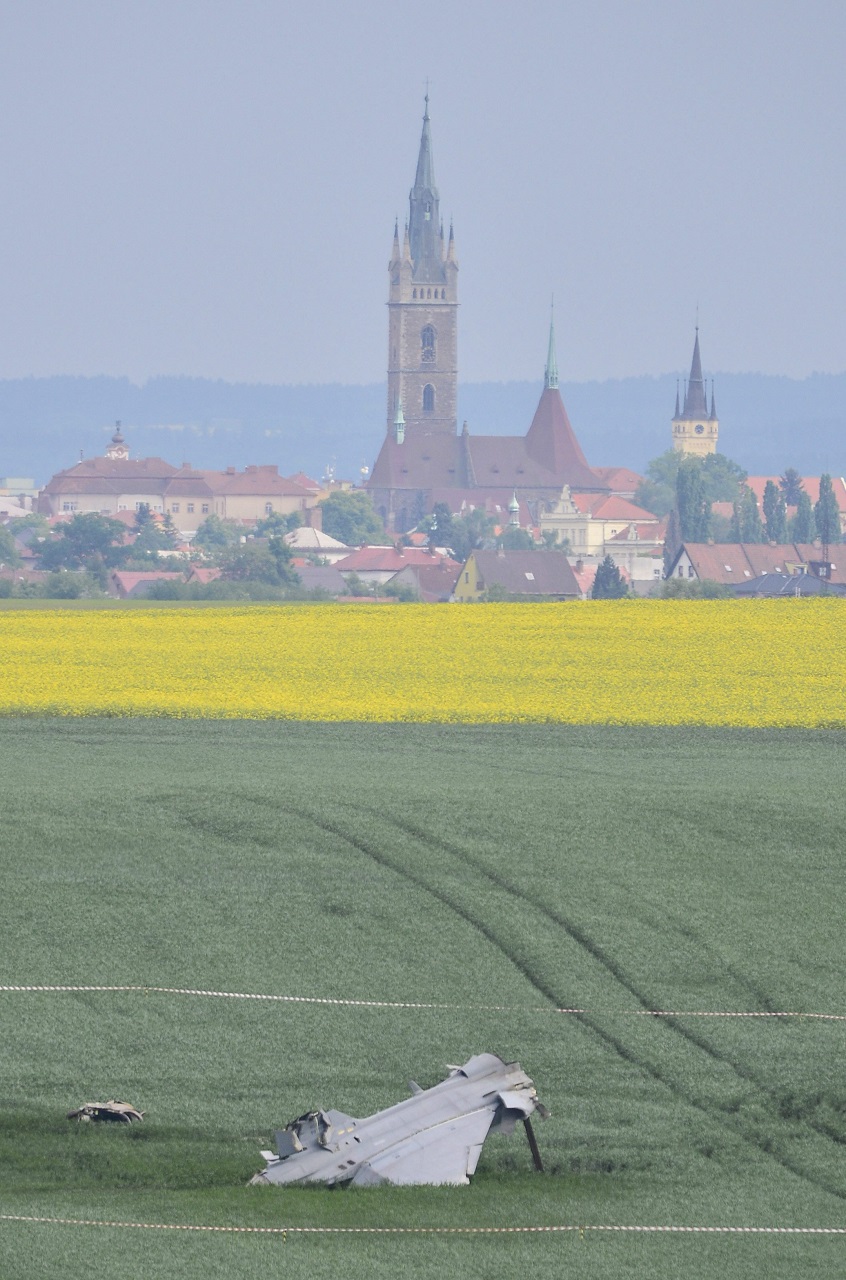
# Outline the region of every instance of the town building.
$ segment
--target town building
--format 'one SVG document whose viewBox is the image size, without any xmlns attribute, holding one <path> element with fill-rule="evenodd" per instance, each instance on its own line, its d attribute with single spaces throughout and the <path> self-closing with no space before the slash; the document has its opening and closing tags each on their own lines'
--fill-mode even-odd
<svg viewBox="0 0 846 1280">
<path fill-rule="evenodd" d="M 833 583 L 846 583 L 846 548 L 831 549 L 828 561 L 822 560 L 822 550 L 819 545 L 792 543 L 731 544 L 693 543 L 683 543 L 667 570 L 666 577 L 702 581 L 712 581 L 727 586 L 749 583 L 765 575 L 789 575 L 809 573 Z"/>
<path fill-rule="evenodd" d="M 194 470 L 188 462 L 177 467 L 158 457 L 133 459 L 119 423 L 103 456 L 83 460 L 55 474 L 41 492 L 38 507 L 44 515 L 69 517 L 76 513 L 95 512 L 112 516 L 136 511 L 145 505 L 153 512 L 170 515 L 176 528 L 184 538 L 192 538 L 203 520 L 213 513 L 223 519 L 253 524 L 274 514 L 306 513 L 317 504 L 317 494 L 297 481 L 280 476 L 276 465 L 249 466 L 239 473 L 233 466 L 224 471 Z"/>
<path fill-rule="evenodd" d="M 683 404 L 680 408 L 679 391 L 677 387 L 675 411 L 672 423 L 672 446 L 675 450 L 698 457 L 703 457 L 717 451 L 719 431 L 719 424 L 716 413 L 714 391 L 712 382 L 710 411 L 707 402 L 707 394 L 702 372 L 699 339 L 699 329 L 697 324 L 690 375 L 685 388 Z"/>
<path fill-rule="evenodd" d="M 543 389 L 532 423 L 524 436 L 472 436 L 466 423 L 458 433 L 456 412 L 458 379 L 457 343 L 458 269 L 453 228 L 444 235 L 435 180 L 427 96 L 416 172 L 401 244 L 396 224 L 389 270 L 389 350 L 386 436 L 366 485 L 387 529 L 403 533 L 414 527 L 439 502 L 445 502 L 452 512 L 490 502 L 506 511 L 515 491 L 520 499 L 535 505 L 555 500 L 565 484 L 578 493 L 610 494 L 610 483 L 590 467 L 570 423 L 560 392 L 553 325 L 551 321 Z"/>
<path fill-rule="evenodd" d="M 556 552 L 526 551 L 497 551 L 475 550 L 470 555 L 462 568 L 455 585 L 453 598 L 456 603 L 473 603 L 498 592 L 504 597 L 531 600 L 580 600 L 584 595 L 566 555 Z"/>
</svg>

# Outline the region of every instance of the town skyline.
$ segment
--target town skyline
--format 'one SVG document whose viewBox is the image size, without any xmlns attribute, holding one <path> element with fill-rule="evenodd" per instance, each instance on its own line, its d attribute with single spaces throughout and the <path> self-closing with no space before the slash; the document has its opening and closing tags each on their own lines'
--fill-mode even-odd
<svg viewBox="0 0 846 1280">
<path fill-rule="evenodd" d="M 461 382 L 529 380 L 540 377 L 550 294 L 555 293 L 562 381 L 579 382 L 686 371 L 697 307 L 709 373 L 752 371 L 797 377 L 845 369 L 841 306 L 846 270 L 837 221 L 842 180 L 829 152 L 845 112 L 837 55 L 846 15 L 827 0 L 809 12 L 792 3 L 716 3 L 706 15 L 668 4 L 535 5 L 515 28 L 504 5 L 450 7 L 435 0 L 424 24 L 413 6 L 377 4 L 360 16 L 324 2 L 303 15 L 266 5 L 145 4 L 96 2 L 81 11 L 47 0 L 6 10 L 1 94 L 9 129 L 0 150 L 8 186 L 0 273 L 7 304 L 0 325 L 0 379 L 58 374 L 128 376 L 136 382 L 177 374 L 270 384 L 373 383 L 385 378 L 385 271 L 395 214 L 403 220 L 429 72 L 432 124 L 443 213 L 454 220 L 461 279 Z"/>
</svg>

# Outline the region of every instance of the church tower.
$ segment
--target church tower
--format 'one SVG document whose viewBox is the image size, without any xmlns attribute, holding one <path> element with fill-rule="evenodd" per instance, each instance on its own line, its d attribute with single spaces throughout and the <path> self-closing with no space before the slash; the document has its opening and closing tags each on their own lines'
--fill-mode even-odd
<svg viewBox="0 0 846 1280">
<path fill-rule="evenodd" d="M 714 394 L 712 383 L 711 405 L 709 413 L 705 385 L 702 373 L 698 332 L 697 324 L 690 377 L 685 390 L 683 409 L 679 405 L 679 395 L 677 390 L 675 411 L 672 423 L 673 448 L 678 451 L 700 457 L 717 451 L 719 422 L 716 415 Z"/>
<path fill-rule="evenodd" d="M 457 263 L 452 225 L 446 240 L 439 210 L 439 192 L 435 184 L 427 93 L 415 180 L 409 196 L 409 213 L 401 243 L 398 223 L 395 227 L 390 267 L 387 433 L 394 431 L 400 408 L 404 419 L 404 434 L 411 438 L 430 433 L 455 435 L 457 428 Z"/>
</svg>

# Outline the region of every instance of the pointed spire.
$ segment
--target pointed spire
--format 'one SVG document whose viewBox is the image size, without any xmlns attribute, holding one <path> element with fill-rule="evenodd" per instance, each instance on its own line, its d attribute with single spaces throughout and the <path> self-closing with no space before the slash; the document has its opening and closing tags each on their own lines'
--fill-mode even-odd
<svg viewBox="0 0 846 1280">
<path fill-rule="evenodd" d="M 714 380 L 712 378 L 711 383 L 711 400 L 710 419 L 716 422 L 717 416 L 715 405 Z"/>
<path fill-rule="evenodd" d="M 684 419 L 705 418 L 708 412 L 705 388 L 702 372 L 699 342 L 699 328 L 697 324 L 690 376 L 685 396 L 683 415 Z"/>
<path fill-rule="evenodd" d="M 405 223 L 402 256 L 404 262 L 411 262 L 411 254 L 408 222 Z"/>
<path fill-rule="evenodd" d="M 439 219 L 439 193 L 435 183 L 427 89 L 420 145 L 414 184 L 410 193 L 410 214 L 409 219 L 411 254 L 415 267 L 415 278 L 427 280 L 440 279 L 442 274 L 442 259 L 438 237 Z"/>
<path fill-rule="evenodd" d="M 397 444 L 403 444 L 405 435 L 405 421 L 402 408 L 402 400 L 400 396 L 397 404 L 397 408 L 394 421 L 394 433 Z"/>
<path fill-rule="evenodd" d="M 679 379 L 677 379 L 676 391 L 675 406 L 674 418 L 679 420 L 680 416 L 680 410 L 679 387 Z"/>
<path fill-rule="evenodd" d="M 395 223 L 393 235 L 393 240 L 391 260 L 391 264 L 398 263 L 400 260 L 400 250 L 398 226 L 398 218 L 395 218 Z"/>
<path fill-rule="evenodd" d="M 554 298 L 551 307 L 549 338 L 548 354 L 545 372 L 545 387 L 555 389 L 559 387 L 559 382 L 556 351 L 555 346 L 554 319 Z"/>
<path fill-rule="evenodd" d="M 453 223 L 451 218 L 448 242 L 446 260 L 452 263 L 456 263 L 455 242 Z"/>
</svg>

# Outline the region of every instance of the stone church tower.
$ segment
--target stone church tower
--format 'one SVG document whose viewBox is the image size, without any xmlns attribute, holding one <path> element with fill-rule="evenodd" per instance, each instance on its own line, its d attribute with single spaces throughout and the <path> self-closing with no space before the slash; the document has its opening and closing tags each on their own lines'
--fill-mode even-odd
<svg viewBox="0 0 846 1280">
<path fill-rule="evenodd" d="M 405 439 L 433 433 L 455 435 L 457 431 L 457 264 L 452 226 L 446 241 L 439 209 L 439 192 L 435 184 L 427 93 L 415 180 L 409 196 L 409 213 L 401 246 L 398 224 L 395 228 L 390 267 L 387 431 L 389 435 L 401 429 Z"/>
<path fill-rule="evenodd" d="M 672 427 L 673 448 L 678 451 L 700 457 L 717 451 L 719 422 L 716 415 L 714 394 L 712 383 L 711 406 L 708 411 L 706 387 L 703 379 L 697 326 L 690 376 L 685 391 L 684 406 L 680 410 L 678 390 Z"/>
</svg>

